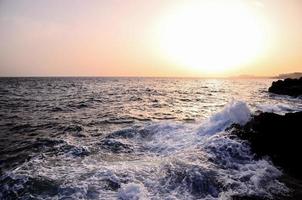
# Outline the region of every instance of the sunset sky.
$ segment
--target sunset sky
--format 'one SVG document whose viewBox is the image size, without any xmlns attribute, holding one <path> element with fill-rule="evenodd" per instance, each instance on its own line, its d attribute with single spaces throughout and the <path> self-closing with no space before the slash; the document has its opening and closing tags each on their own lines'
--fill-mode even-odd
<svg viewBox="0 0 302 200">
<path fill-rule="evenodd" d="M 41 1 L 31 0 L 0 0 L 0 76 L 174 76 L 229 76 L 245 74 L 268 76 L 298 71 L 302 71 L 302 0 L 296 0 L 192 0 L 88 0 L 45 0 Z"/>
</svg>

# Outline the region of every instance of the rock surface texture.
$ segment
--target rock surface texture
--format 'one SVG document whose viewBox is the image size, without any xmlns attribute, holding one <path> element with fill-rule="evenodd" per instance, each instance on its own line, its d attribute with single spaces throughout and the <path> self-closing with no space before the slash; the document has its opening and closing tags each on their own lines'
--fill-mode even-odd
<svg viewBox="0 0 302 200">
<path fill-rule="evenodd" d="M 284 199 L 302 199 L 302 164 L 301 160 L 302 144 L 302 112 L 297 112 L 295 113 L 288 113 L 284 115 L 280 115 L 272 113 L 261 113 L 255 116 L 244 126 L 237 125 L 233 125 L 230 132 L 241 139 L 249 142 L 252 150 L 258 158 L 269 157 L 275 165 L 282 169 L 284 175 L 281 179 L 288 187 L 292 189 L 292 196 Z"/>
<path fill-rule="evenodd" d="M 268 91 L 272 93 L 284 95 L 287 95 L 296 97 L 302 95 L 302 77 L 298 78 L 300 79 L 290 79 L 280 80 L 273 82 L 271 87 L 270 87 Z"/>
</svg>

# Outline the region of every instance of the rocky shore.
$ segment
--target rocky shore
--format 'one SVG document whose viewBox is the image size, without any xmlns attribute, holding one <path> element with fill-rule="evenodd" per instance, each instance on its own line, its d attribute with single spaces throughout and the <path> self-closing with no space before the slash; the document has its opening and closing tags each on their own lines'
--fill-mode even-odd
<svg viewBox="0 0 302 200">
<path fill-rule="evenodd" d="M 302 77 L 298 78 L 300 79 L 293 79 L 287 78 L 289 79 L 280 80 L 273 82 L 271 87 L 268 90 L 269 92 L 277 94 L 286 95 L 292 96 L 295 97 L 302 95 Z"/>
<path fill-rule="evenodd" d="M 285 183 L 290 190 L 288 195 L 276 197 L 274 198 L 281 200 L 291 200 L 302 199 L 302 164 L 301 159 L 302 145 L 301 141 L 302 135 L 301 127 L 302 119 L 302 112 L 297 112 L 293 113 L 288 113 L 284 115 L 280 115 L 273 113 L 261 113 L 252 117 L 252 118 L 249 122 L 242 126 L 234 123 L 228 130 L 231 135 L 246 141 L 250 144 L 251 149 L 255 155 L 255 159 L 266 158 L 270 160 L 279 168 L 283 171 L 283 175 L 280 179 L 281 182 Z M 292 79 L 288 78 L 283 80 L 279 80 L 272 83 L 272 85 L 268 90 L 269 92 L 282 95 L 287 95 L 297 97 L 302 95 L 302 76 L 298 79 Z M 248 197 L 234 196 L 234 200 L 248 199 L 257 200 L 264 200 L 260 197 Z"/>
<path fill-rule="evenodd" d="M 302 199 L 302 165 L 301 158 L 302 146 L 301 139 L 302 134 L 301 130 L 302 112 L 297 112 L 295 113 L 288 113 L 284 115 L 280 115 L 272 113 L 261 113 L 255 116 L 244 126 L 237 125 L 233 125 L 230 130 L 231 134 L 236 136 L 241 139 L 249 142 L 252 150 L 255 154 L 256 159 L 259 158 L 267 157 L 284 172 L 284 176 L 280 179 L 291 189 L 292 189 L 291 196 L 285 199 Z"/>
</svg>

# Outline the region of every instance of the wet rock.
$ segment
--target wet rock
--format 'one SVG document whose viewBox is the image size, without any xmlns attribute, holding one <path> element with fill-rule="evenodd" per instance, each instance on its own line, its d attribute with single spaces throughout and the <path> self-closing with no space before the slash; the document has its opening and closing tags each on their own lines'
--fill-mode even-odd
<svg viewBox="0 0 302 200">
<path fill-rule="evenodd" d="M 302 95 L 302 77 L 298 78 L 300 79 L 291 79 L 279 80 L 275 82 L 273 82 L 271 87 L 270 87 L 268 91 L 272 93 L 286 95 L 292 96 L 296 97 Z"/>
<path fill-rule="evenodd" d="M 297 112 L 295 113 L 288 113 L 284 115 L 284 116 L 272 113 L 261 113 L 258 115 L 253 117 L 246 125 L 242 126 L 237 125 L 233 126 L 234 128 L 231 132 L 236 135 L 241 139 L 249 141 L 253 152 L 256 153 L 257 157 L 269 156 L 272 159 L 273 163 L 280 167 L 288 174 L 299 179 L 302 179 L 302 162 L 300 162 L 300 152 L 302 152 L 301 137 L 302 131 L 301 133 L 302 112 Z"/>
<path fill-rule="evenodd" d="M 260 113 L 259 115 L 255 116 L 244 126 L 237 125 L 233 125 L 230 131 L 234 137 L 238 137 L 249 142 L 253 152 L 255 153 L 258 158 L 269 156 L 269 157 L 275 165 L 281 167 L 284 173 L 282 177 L 280 177 L 280 181 L 286 184 L 286 186 L 290 188 L 290 193 L 284 196 L 274 197 L 274 199 L 285 200 L 289 200 L 302 199 L 302 164 L 300 160 L 300 153 L 302 149 L 301 140 L 301 133 L 302 112 L 298 112 L 294 113 L 286 113 L 284 116 L 272 113 Z M 233 200 L 249 199 L 262 200 L 263 198 L 254 197 L 250 198 L 238 196 L 234 196 Z"/>
</svg>

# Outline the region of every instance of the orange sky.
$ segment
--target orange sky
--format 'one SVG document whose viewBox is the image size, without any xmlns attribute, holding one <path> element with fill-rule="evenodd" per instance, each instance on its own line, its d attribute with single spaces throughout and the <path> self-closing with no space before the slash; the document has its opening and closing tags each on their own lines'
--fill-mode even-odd
<svg viewBox="0 0 302 200">
<path fill-rule="evenodd" d="M 224 66 L 223 53 L 227 53 L 228 46 L 220 46 L 226 51 L 215 54 L 207 54 L 206 48 L 194 47 L 194 41 L 199 39 L 190 37 L 195 27 L 202 26 L 199 22 L 210 24 L 221 23 L 226 23 L 218 21 L 229 13 L 227 12 L 219 18 L 219 13 L 215 13 L 219 20 L 201 19 L 207 16 L 197 14 L 194 18 L 192 23 L 191 16 L 187 17 L 173 30 L 168 22 L 161 26 L 167 26 L 168 31 L 165 36 L 161 38 L 160 24 L 166 20 L 165 16 L 171 16 L 178 20 L 182 21 L 181 14 L 183 6 L 194 7 L 197 1 L 165 0 L 113 0 L 109 1 L 95 0 L 86 1 L 74 0 L 47 0 L 43 1 L 27 0 L 0 0 L 0 76 L 226 76 L 244 74 L 267 76 L 290 72 L 302 71 L 302 0 L 257 0 L 234 0 L 234 6 L 237 2 L 242 3 L 250 9 L 258 20 L 265 33 L 265 40 L 262 41 L 264 50 L 252 59 L 247 60 L 233 69 L 231 64 L 235 62 L 230 62 Z M 211 66 L 207 66 L 203 61 L 207 56 L 211 56 L 218 61 L 222 60 L 221 68 L 214 70 L 210 70 Z M 162 46 L 164 38 L 174 38 L 172 46 L 166 46 L 168 50 L 179 50 L 172 56 Z M 194 67 L 190 66 L 190 54 L 183 58 L 184 63 L 177 62 L 179 57 L 188 52 L 196 55 Z M 184 36 L 178 33 L 188 22 L 193 24 Z M 195 43 L 201 46 L 209 38 L 204 38 Z M 236 58 L 236 51 L 240 57 L 238 49 L 231 54 Z M 193 44 L 187 45 L 189 38 Z M 237 27 L 230 33 L 236 33 Z M 230 5 L 224 5 L 227 10 Z M 201 2 L 200 9 L 204 6 Z M 211 64 L 212 59 L 207 63 Z"/>
</svg>

